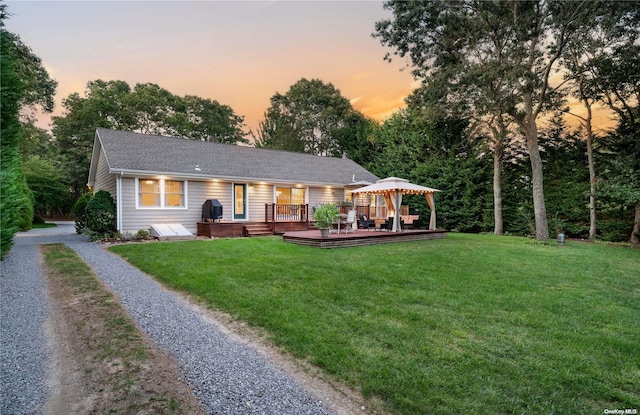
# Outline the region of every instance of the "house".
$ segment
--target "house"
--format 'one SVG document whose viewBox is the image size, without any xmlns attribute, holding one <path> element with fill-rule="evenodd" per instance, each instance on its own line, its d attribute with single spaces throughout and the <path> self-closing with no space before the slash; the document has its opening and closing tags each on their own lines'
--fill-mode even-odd
<svg viewBox="0 0 640 415">
<path fill-rule="evenodd" d="M 190 232 L 212 236 L 228 236 L 221 231 L 226 225 L 227 233 L 245 233 L 250 224 L 270 223 L 272 232 L 278 224 L 307 228 L 312 217 L 313 207 L 323 203 L 345 201 L 350 197 L 349 184 L 356 181 L 374 182 L 379 178 L 355 162 L 345 158 L 331 158 L 291 152 L 198 141 L 98 128 L 96 132 L 89 173 L 88 186 L 95 191 L 107 190 L 116 201 L 117 229 L 121 232 L 136 232 L 141 229 L 148 229 L 154 224 L 181 224 Z M 222 219 L 203 223 L 203 203 L 216 198 L 223 207 Z M 218 235 L 211 227 L 218 227 Z"/>
</svg>

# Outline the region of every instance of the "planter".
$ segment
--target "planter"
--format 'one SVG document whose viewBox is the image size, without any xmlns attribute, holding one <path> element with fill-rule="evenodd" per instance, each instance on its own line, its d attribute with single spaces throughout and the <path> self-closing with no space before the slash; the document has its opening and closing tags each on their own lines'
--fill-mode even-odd
<svg viewBox="0 0 640 415">
<path fill-rule="evenodd" d="M 320 234 L 322 238 L 328 238 L 329 234 L 329 229 L 327 228 L 320 228 Z"/>
</svg>

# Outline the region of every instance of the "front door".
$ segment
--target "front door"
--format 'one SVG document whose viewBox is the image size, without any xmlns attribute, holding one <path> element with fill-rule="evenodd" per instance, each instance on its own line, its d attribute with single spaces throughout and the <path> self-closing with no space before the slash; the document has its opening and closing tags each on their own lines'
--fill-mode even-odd
<svg viewBox="0 0 640 415">
<path fill-rule="evenodd" d="M 234 184 L 234 220 L 243 220 L 247 218 L 246 211 L 246 184 Z"/>
</svg>

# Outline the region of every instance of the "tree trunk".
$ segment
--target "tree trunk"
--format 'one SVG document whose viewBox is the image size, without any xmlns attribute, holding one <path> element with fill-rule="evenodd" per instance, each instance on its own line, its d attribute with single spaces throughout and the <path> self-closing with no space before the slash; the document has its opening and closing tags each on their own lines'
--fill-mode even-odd
<svg viewBox="0 0 640 415">
<path fill-rule="evenodd" d="M 636 244 L 640 244 L 640 202 L 639 200 L 636 204 L 635 209 L 635 214 L 634 223 L 630 240 L 631 243 Z"/>
<path fill-rule="evenodd" d="M 503 235 L 504 231 L 503 226 L 503 214 L 502 203 L 501 184 L 502 176 L 501 167 L 504 149 L 503 150 L 504 143 L 501 138 L 496 138 L 493 156 L 493 185 L 494 207 L 494 235 Z"/>
<path fill-rule="evenodd" d="M 593 157 L 592 138 L 593 140 L 592 124 L 591 122 L 592 118 L 591 105 L 585 98 L 584 102 L 587 109 L 588 115 L 585 121 L 586 131 L 587 135 L 586 139 L 590 185 L 590 189 L 589 208 L 590 216 L 589 239 L 593 241 L 596 237 L 596 200 L 595 196 L 596 192 L 596 185 L 597 179 L 596 177 Z"/>
<path fill-rule="evenodd" d="M 531 106 L 531 95 L 525 96 L 525 116 L 519 123 L 526 137 L 527 146 L 532 170 L 532 192 L 533 198 L 536 233 L 535 238 L 540 241 L 547 241 L 549 238 L 548 221 L 544 199 L 543 178 L 543 167 L 539 149 L 537 133 L 537 127 Z"/>
</svg>

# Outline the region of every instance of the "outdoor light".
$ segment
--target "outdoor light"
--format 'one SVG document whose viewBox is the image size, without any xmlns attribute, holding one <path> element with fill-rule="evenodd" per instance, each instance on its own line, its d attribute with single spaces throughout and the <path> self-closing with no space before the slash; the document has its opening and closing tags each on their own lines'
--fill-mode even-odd
<svg viewBox="0 0 640 415">
<path fill-rule="evenodd" d="M 557 238 L 557 240 L 558 244 L 563 245 L 564 245 L 565 241 L 565 234 L 563 233 L 558 233 Z"/>
</svg>

